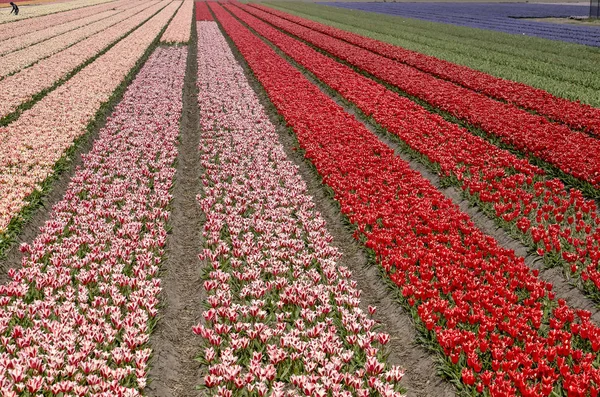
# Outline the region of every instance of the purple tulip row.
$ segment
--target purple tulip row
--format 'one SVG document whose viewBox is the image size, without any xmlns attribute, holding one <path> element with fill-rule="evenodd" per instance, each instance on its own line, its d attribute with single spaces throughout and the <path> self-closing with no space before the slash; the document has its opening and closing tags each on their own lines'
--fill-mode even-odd
<svg viewBox="0 0 600 397">
<path fill-rule="evenodd" d="M 573 5 L 541 4 L 523 4 L 513 3 L 509 4 L 453 3 L 382 3 L 338 2 L 322 4 L 338 7 L 386 14 L 430 21 L 504 32 L 508 33 L 532 36 L 575 43 L 592 46 L 600 46 L 600 27 L 567 25 L 525 20 L 523 18 L 583 16 L 588 14 L 589 6 Z"/>
</svg>

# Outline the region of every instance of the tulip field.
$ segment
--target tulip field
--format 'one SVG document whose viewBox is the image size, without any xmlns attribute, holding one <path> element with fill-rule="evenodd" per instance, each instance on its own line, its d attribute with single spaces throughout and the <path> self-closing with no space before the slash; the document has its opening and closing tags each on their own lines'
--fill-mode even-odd
<svg viewBox="0 0 600 397">
<path fill-rule="evenodd" d="M 480 49 L 457 60 L 451 52 L 476 29 L 418 21 L 392 27 L 391 15 L 369 28 L 365 4 L 345 3 L 340 7 L 301 3 L 251 3 L 184 0 L 73 0 L 24 4 L 19 16 L 0 15 L 0 396 L 144 396 L 301 397 L 506 396 L 583 397 L 600 395 L 600 99 L 595 99 L 597 48 L 514 36 L 510 45 L 507 33 L 483 33 Z M 511 72 L 513 64 L 489 61 L 534 44 L 545 43 L 531 52 L 530 69 L 538 73 L 536 61 L 556 67 L 542 78 Z M 427 24 L 428 33 L 448 41 L 449 51 L 401 44 L 413 40 L 418 24 Z M 464 6 L 502 21 L 511 15 L 504 5 Z M 480 53 L 490 57 L 486 67 L 478 67 Z M 546 12 L 529 3 L 526 13 Z M 573 67 L 575 77 L 560 73 Z M 578 64 L 570 58 L 580 50 Z"/>
</svg>

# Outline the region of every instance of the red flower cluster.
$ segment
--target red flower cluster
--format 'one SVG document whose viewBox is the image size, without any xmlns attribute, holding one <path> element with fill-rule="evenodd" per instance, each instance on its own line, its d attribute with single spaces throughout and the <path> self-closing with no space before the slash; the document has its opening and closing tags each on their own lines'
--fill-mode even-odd
<svg viewBox="0 0 600 397">
<path fill-rule="evenodd" d="M 557 97 L 543 90 L 532 87 L 525 84 L 500 78 L 466 67 L 390 44 L 336 28 L 283 12 L 258 4 L 250 4 L 251 6 L 309 28 L 350 43 L 391 59 L 401 62 L 438 77 L 447 80 L 496 99 L 502 100 L 533 111 L 574 128 L 584 130 L 600 136 L 600 109 L 562 98 Z"/>
<path fill-rule="evenodd" d="M 596 205 L 594 201 L 585 199 L 580 191 L 575 190 L 567 191 L 559 180 L 547 178 L 543 171 L 505 150 L 500 149 L 481 138 L 471 135 L 467 130 L 428 112 L 408 99 L 393 92 L 383 86 L 324 55 L 245 12 L 236 7 L 226 7 L 235 15 L 328 85 L 390 132 L 396 135 L 412 149 L 426 156 L 428 160 L 439 165 L 441 176 L 454 176 L 462 189 L 477 197 L 484 205 L 493 206 L 496 217 L 501 217 L 507 227 L 516 226 L 520 232 L 529 236 L 530 246 L 546 257 L 548 263 L 571 267 L 573 272 L 581 270 L 581 265 L 585 265 L 584 280 L 591 279 L 596 287 L 600 289 L 600 274 L 597 268 L 597 260 L 600 256 L 600 232 L 597 227 Z M 245 11 L 249 6 L 237 5 Z"/>
<path fill-rule="evenodd" d="M 204 1 L 196 1 L 195 4 L 196 9 L 195 13 L 196 21 L 212 21 L 213 19 L 212 15 L 210 12 L 206 2 Z"/>
<path fill-rule="evenodd" d="M 553 123 L 541 116 L 531 114 L 512 105 L 496 101 L 484 95 L 433 76 L 414 68 L 337 39 L 256 9 L 248 9 L 255 15 L 275 26 L 316 46 L 413 96 L 424 100 L 432 105 L 490 133 L 498 136 L 505 142 L 524 152 L 538 157 L 559 168 L 565 172 L 590 183 L 596 187 L 600 187 L 600 141 L 582 132 L 572 131 L 566 126 Z"/>
<path fill-rule="evenodd" d="M 367 247 L 372 248 L 393 281 L 397 284 L 424 324 L 433 334 L 445 353 L 462 371 L 463 384 L 499 396 L 517 395 L 548 396 L 556 385 L 572 396 L 596 395 L 600 379 L 600 371 L 594 367 L 595 351 L 600 348 L 600 330 L 591 323 L 588 312 L 570 309 L 564 302 L 556 303 L 548 285 L 540 280 L 513 252 L 502 249 L 494 240 L 480 232 L 460 210 L 361 124 L 219 6 L 213 6 L 218 20 L 244 57 L 281 115 L 294 130 L 302 147 L 327 184 L 332 187 L 343 211 L 358 228 L 356 235 L 365 235 Z"/>
</svg>

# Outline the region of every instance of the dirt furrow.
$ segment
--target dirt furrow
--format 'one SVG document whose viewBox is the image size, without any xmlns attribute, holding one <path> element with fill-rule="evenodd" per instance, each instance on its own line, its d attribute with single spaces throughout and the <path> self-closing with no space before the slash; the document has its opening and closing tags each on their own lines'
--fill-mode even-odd
<svg viewBox="0 0 600 397">
<path fill-rule="evenodd" d="M 153 354 L 149 376 L 150 383 L 146 395 L 156 397 L 190 397 L 203 395 L 194 388 L 201 384 L 200 365 L 195 359 L 201 348 L 201 339 L 192 334 L 192 328 L 200 319 L 202 312 L 202 303 L 205 297 L 201 279 L 201 263 L 198 256 L 204 217 L 195 197 L 200 193 L 200 178 L 201 172 L 198 147 L 200 136 L 196 80 L 197 76 L 197 38 L 195 24 L 193 24 L 188 53 L 188 62 L 185 80 L 179 149 L 177 161 L 170 222 L 171 232 L 167 240 L 167 260 L 163 262 L 160 277 L 162 281 L 161 308 L 157 325 L 150 338 Z"/>
</svg>

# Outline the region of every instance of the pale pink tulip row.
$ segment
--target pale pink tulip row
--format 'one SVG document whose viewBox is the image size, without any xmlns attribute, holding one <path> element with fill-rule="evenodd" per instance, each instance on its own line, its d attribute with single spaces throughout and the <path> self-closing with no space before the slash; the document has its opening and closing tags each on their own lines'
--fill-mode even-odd
<svg viewBox="0 0 600 397">
<path fill-rule="evenodd" d="M 160 42 L 171 43 L 187 43 L 190 38 L 193 14 L 194 4 L 194 0 L 184 0 L 184 1 L 176 15 L 171 22 L 162 37 Z"/>
<path fill-rule="evenodd" d="M 0 118 L 14 111 L 23 103 L 31 100 L 33 96 L 45 89 L 52 87 L 56 82 L 93 57 L 110 45 L 119 40 L 126 34 L 146 20 L 166 5 L 168 1 L 164 0 L 159 3 L 149 2 L 144 5 L 146 9 L 117 24 L 110 27 L 102 32 L 82 41 L 35 64 L 12 75 L 0 80 Z"/>
<path fill-rule="evenodd" d="M 114 2 L 114 0 L 72 0 L 74 1 L 52 3 L 37 5 L 25 5 L 20 7 L 20 12 L 18 16 L 10 15 L 7 13 L 0 14 L 0 24 L 9 23 L 16 21 L 33 18 L 50 14 L 67 11 L 104 3 Z"/>
<path fill-rule="evenodd" d="M 11 40 L 6 40 L 0 43 L 0 56 L 34 44 L 71 31 L 101 20 L 124 11 L 133 5 L 120 1 L 115 4 L 115 8 L 98 13 L 66 23 L 42 29 L 38 28 L 26 34 L 16 37 Z"/>
<path fill-rule="evenodd" d="M 48 221 L 32 244 L 20 246 L 25 255 L 21 269 L 9 271 L 12 281 L 0 287 L 0 395 L 7 397 L 20 395 L 119 396 L 139 396 L 146 384 L 147 364 L 151 352 L 146 343 L 149 337 L 149 323 L 156 316 L 160 281 L 156 276 L 163 254 L 167 232 L 165 226 L 169 216 L 170 190 L 175 172 L 173 165 L 176 156 L 187 48 L 159 48 L 149 59 L 127 91 L 72 179 L 62 201 L 55 205 Z"/>
<path fill-rule="evenodd" d="M 0 58 L 0 77 L 4 77 L 23 69 L 33 64 L 38 61 L 61 51 L 84 39 L 97 34 L 102 36 L 105 30 L 125 20 L 134 16 L 153 3 L 143 3 L 129 10 L 80 28 L 39 43 L 5 55 Z"/>
<path fill-rule="evenodd" d="M 168 22 L 179 5 L 171 3 L 160 12 L 66 82 L 43 98 L 30 109 L 26 111 L 14 122 L 0 130 L 0 188 L 0 232 L 6 228 L 10 221 L 26 204 L 26 199 L 53 171 L 53 166 L 73 144 L 74 140 L 84 134 L 88 125 L 102 105 L 107 102 L 115 90 L 135 65 Z"/>
<path fill-rule="evenodd" d="M 215 22 L 198 22 L 198 81 L 202 136 L 200 145 L 204 192 L 198 199 L 207 219 L 203 229 L 203 250 L 200 256 L 207 264 L 207 275 L 204 282 L 209 308 L 203 313 L 204 321 L 192 329 L 206 342 L 201 357 L 203 363 L 205 395 L 236 396 L 400 396 L 399 384 L 404 372 L 397 367 L 388 367 L 383 358 L 383 348 L 390 336 L 377 331 L 377 324 L 370 316 L 376 309 L 369 306 L 369 314 L 360 308 L 360 292 L 348 268 L 337 264 L 341 254 L 333 245 L 323 219 L 317 211 L 297 168 L 286 156 L 273 126 L 219 30 Z"/>
<path fill-rule="evenodd" d="M 45 29 L 54 26 L 66 23 L 92 15 L 104 12 L 115 7 L 116 2 L 110 2 L 104 4 L 94 5 L 44 16 L 0 24 L 0 45 L 2 45 L 3 41 L 15 37 L 25 35 L 33 31 Z"/>
</svg>

